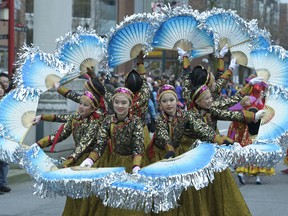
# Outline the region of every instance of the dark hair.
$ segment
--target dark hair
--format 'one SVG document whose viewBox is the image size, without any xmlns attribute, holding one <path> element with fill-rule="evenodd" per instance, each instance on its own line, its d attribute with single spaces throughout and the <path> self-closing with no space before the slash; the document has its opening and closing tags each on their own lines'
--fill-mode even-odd
<svg viewBox="0 0 288 216">
<path fill-rule="evenodd" d="M 8 74 L 1 72 L 0 75 L 0 77 L 7 77 L 10 81 L 10 78 Z"/>
<path fill-rule="evenodd" d="M 100 97 L 105 95 L 105 89 L 103 85 L 99 80 L 98 78 L 94 78 L 92 79 L 87 81 L 84 86 L 85 86 L 85 89 L 89 91 L 94 95 L 98 102 L 100 102 Z"/>
<path fill-rule="evenodd" d="M 140 75 L 139 75 L 137 71 L 133 70 L 131 71 L 130 71 L 125 80 L 125 87 L 129 88 L 133 93 L 134 93 L 138 92 L 141 88 L 143 84 L 143 80 Z"/>
<path fill-rule="evenodd" d="M 194 67 L 189 75 L 189 79 L 192 86 L 197 86 L 205 84 L 205 83 L 207 79 L 208 73 L 206 69 L 199 65 Z"/>
</svg>

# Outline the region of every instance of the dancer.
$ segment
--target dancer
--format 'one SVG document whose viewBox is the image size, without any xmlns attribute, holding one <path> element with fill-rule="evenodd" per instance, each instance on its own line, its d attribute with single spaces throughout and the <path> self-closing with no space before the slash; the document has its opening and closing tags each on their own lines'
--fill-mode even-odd
<svg viewBox="0 0 288 216">
<path fill-rule="evenodd" d="M 150 136 L 148 128 L 146 124 L 146 114 L 148 111 L 148 104 L 150 97 L 150 90 L 146 80 L 146 74 L 144 64 L 144 54 L 142 50 L 138 55 L 137 59 L 137 63 L 138 67 L 137 71 L 133 69 L 125 75 L 125 87 L 129 89 L 133 93 L 134 97 L 133 98 L 132 105 L 130 108 L 130 112 L 133 116 L 137 116 L 140 118 L 142 125 L 144 129 L 144 143 L 145 149 L 147 148 L 150 142 Z M 111 93 L 107 92 L 106 93 L 105 97 L 106 97 L 108 101 L 112 102 L 113 95 Z"/>
<path fill-rule="evenodd" d="M 190 124 L 190 129 L 196 134 L 198 134 L 197 138 L 201 140 L 213 143 L 224 144 L 228 145 L 233 144 L 233 140 L 232 140 L 225 136 L 222 136 L 215 131 L 206 124 L 202 122 L 197 120 L 193 112 L 183 110 L 177 107 L 177 103 L 178 99 L 176 91 L 173 86 L 168 84 L 164 84 L 158 91 L 158 102 L 161 108 L 162 112 L 156 119 L 156 130 L 154 134 L 153 139 L 149 146 L 148 153 L 151 162 L 155 162 L 167 158 L 177 156 L 189 150 L 192 142 L 197 140 L 196 139 L 190 142 L 190 145 L 186 146 L 181 144 L 181 140 L 184 134 L 186 124 Z"/>
<path fill-rule="evenodd" d="M 189 150 L 189 148 L 195 140 L 190 140 L 190 145 L 188 146 L 180 140 L 184 132 L 184 125 L 187 124 L 193 125 L 190 129 L 196 134 L 195 139 L 200 139 L 203 141 L 215 142 L 219 144 L 224 144 L 228 145 L 232 144 L 227 137 L 222 136 L 201 121 L 199 122 L 191 111 L 184 111 L 178 108 L 177 107 L 177 95 L 173 86 L 169 85 L 163 85 L 159 91 L 158 101 L 161 107 L 162 111 L 161 115 L 157 118 L 156 125 L 156 129 L 153 141 L 151 142 L 148 154 L 152 162 L 161 160 L 167 158 L 177 156 Z M 251 215 L 247 206 L 231 174 L 228 168 L 220 173 L 214 173 L 215 177 L 214 181 L 204 188 L 197 190 L 193 187 L 188 188 L 187 190 L 183 192 L 179 201 L 179 207 L 166 212 L 162 212 L 158 215 L 187 215 L 191 216 L 195 215 L 237 215 L 241 210 L 241 215 Z"/>
<path fill-rule="evenodd" d="M 51 151 L 52 151 L 57 143 L 62 141 L 69 137 L 72 133 L 75 143 L 75 148 L 73 152 L 63 163 L 63 167 L 68 167 L 78 165 L 83 161 L 94 147 L 95 143 L 95 134 L 97 134 L 100 123 L 100 115 L 96 111 L 98 108 L 100 101 L 99 96 L 95 95 L 88 91 L 85 91 L 80 100 L 77 112 L 69 115 L 69 118 L 67 118 L 67 122 L 60 127 L 56 132 L 50 135 L 44 137 L 36 143 L 42 148 L 52 146 Z M 33 121 L 34 125 L 38 123 L 42 116 L 38 116 Z"/>
<path fill-rule="evenodd" d="M 228 69 L 223 73 L 224 69 L 224 62 L 223 57 L 229 51 L 226 44 L 220 52 L 218 60 L 218 65 L 217 69 L 221 74 L 215 82 L 214 74 L 208 71 L 201 65 L 196 66 L 192 69 L 191 69 L 189 60 L 187 52 L 177 47 L 179 56 L 183 59 L 183 96 L 187 105 L 188 110 L 192 108 L 191 100 L 192 96 L 191 94 L 192 88 L 201 85 L 206 85 L 209 89 L 211 93 L 214 100 L 220 98 L 220 92 L 222 88 L 226 85 L 228 81 L 231 77 L 236 67 L 236 60 L 234 57 L 231 61 Z M 262 81 L 264 79 L 260 77 L 256 77 L 248 81 L 250 82 L 242 88 L 235 96 L 229 98 L 230 106 L 231 106 L 238 102 L 246 95 L 250 93 L 253 85 Z"/>
<path fill-rule="evenodd" d="M 53 151 L 54 147 L 57 143 L 62 141 L 69 137 L 72 133 L 75 143 L 75 148 L 68 158 L 62 164 L 63 168 L 80 165 L 87 157 L 95 146 L 96 142 L 97 133 L 100 126 L 101 120 L 101 116 L 98 114 L 99 112 L 98 108 L 100 103 L 100 97 L 97 95 L 93 95 L 90 91 L 85 91 L 80 100 L 78 107 L 78 111 L 72 114 L 66 116 L 67 122 L 60 127 L 58 131 L 39 140 L 37 144 L 42 148 L 52 145 L 51 151 Z M 86 204 L 93 201 L 97 202 L 96 197 L 92 196 L 92 197 L 80 199 L 75 199 L 67 197 L 63 215 L 67 211 L 70 213 L 66 215 L 81 215 L 81 210 L 84 211 L 84 216 L 86 213 Z M 106 160 L 100 160 L 94 165 L 97 167 L 105 167 Z M 34 120 L 34 125 L 38 123 L 41 119 L 41 116 L 37 116 Z"/>
<path fill-rule="evenodd" d="M 115 114 L 107 116 L 102 123 L 97 138 L 97 143 L 87 159 L 85 159 L 80 166 L 85 167 L 90 167 L 102 157 L 106 148 L 109 148 L 110 155 L 107 166 L 110 167 L 116 167 L 120 166 L 125 167 L 127 172 L 137 173 L 143 165 L 147 164 L 146 159 L 143 159 L 144 153 L 143 126 L 142 122 L 138 116 L 133 116 L 130 112 L 133 101 L 133 93 L 128 88 L 120 87 L 116 89 L 112 99 Z M 126 210 L 108 207 L 100 203 L 94 204 L 92 202 L 90 208 L 95 209 L 94 215 L 148 215 L 143 212 L 131 210 Z M 111 139 L 111 143 L 107 142 Z"/>
<path fill-rule="evenodd" d="M 252 144 L 258 133 L 259 128 L 260 124 L 260 121 L 256 121 L 248 123 L 244 121 L 245 122 L 232 122 L 229 127 L 227 136 L 228 136 L 238 142 L 244 147 L 247 145 Z M 250 111 L 255 112 L 264 108 L 265 100 L 264 94 L 267 84 L 263 82 L 262 83 L 254 85 L 253 90 L 249 97 L 244 97 L 241 102 L 228 109 L 230 110 L 246 110 Z M 237 170 L 239 182 L 244 185 L 245 183 L 245 176 L 247 175 L 256 177 L 255 184 L 262 184 L 260 177 L 260 175 L 275 175 L 275 171 L 274 168 L 259 167 L 251 166 L 247 166 L 243 167 L 237 167 L 236 172 Z M 251 77 L 246 80 L 249 81 Z"/>
</svg>

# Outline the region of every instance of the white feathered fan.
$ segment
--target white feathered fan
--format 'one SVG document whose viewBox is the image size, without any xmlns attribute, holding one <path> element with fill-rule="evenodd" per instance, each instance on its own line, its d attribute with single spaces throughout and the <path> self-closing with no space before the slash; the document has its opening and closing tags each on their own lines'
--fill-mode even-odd
<svg viewBox="0 0 288 216">
<path fill-rule="evenodd" d="M 264 77 L 265 81 L 270 83 L 274 85 L 288 87 L 288 60 L 285 49 L 279 46 L 272 46 L 266 49 L 258 49 L 251 51 L 250 55 L 251 57 L 252 62 L 257 74 L 260 77 Z"/>
<path fill-rule="evenodd" d="M 61 61 L 67 64 L 75 66 L 75 69 L 78 70 L 78 73 L 67 75 L 64 82 L 62 79 L 62 83 L 67 82 L 70 80 L 80 76 L 88 72 L 87 67 L 91 71 L 97 71 L 99 67 L 99 63 L 104 59 L 105 55 L 105 50 L 104 46 L 105 44 L 105 40 L 96 34 L 94 30 L 89 31 L 82 28 L 83 27 L 78 27 L 76 33 L 69 33 L 63 38 L 58 39 L 56 52 L 55 54 L 57 58 Z"/>
<path fill-rule="evenodd" d="M 39 90 L 44 92 L 53 87 L 53 84 L 61 79 L 65 74 L 70 73 L 73 69 L 56 59 L 53 55 L 41 52 L 37 47 L 33 46 L 31 47 L 24 47 L 25 52 L 19 57 L 19 61 L 16 63 L 20 66 L 16 70 L 15 82 L 17 87 L 35 89 Z"/>
<path fill-rule="evenodd" d="M 30 95 L 24 100 L 21 101 L 16 99 L 17 96 L 16 89 L 7 94 L 0 102 L 0 111 L 1 109 L 0 118 L 0 123 L 3 127 L 2 129 L 4 133 L 4 137 L 12 139 L 20 143 L 24 138 L 29 129 L 32 124 L 34 117 L 35 117 L 38 104 L 39 97 L 33 97 Z"/>
<path fill-rule="evenodd" d="M 153 36 L 154 29 L 153 25 L 150 23 L 150 19 L 154 18 L 149 14 L 137 14 L 129 17 L 125 18 L 126 19 L 113 29 L 111 29 L 108 38 L 107 48 L 108 54 L 108 63 L 109 67 L 115 67 L 126 62 L 131 60 L 137 57 L 141 50 L 146 52 L 149 48 L 150 40 L 152 34 Z"/>
<path fill-rule="evenodd" d="M 191 57 L 195 58 L 212 53 L 214 49 L 214 38 L 212 32 L 208 32 L 204 27 L 200 28 L 200 21 L 196 18 L 197 14 L 190 9 L 185 9 L 181 10 L 179 9 L 177 10 L 173 10 L 173 13 L 168 11 L 166 17 L 160 25 L 155 34 L 153 40 L 152 46 L 155 48 L 172 50 L 176 50 L 178 46 L 179 47 L 186 51 L 191 51 Z"/>
</svg>

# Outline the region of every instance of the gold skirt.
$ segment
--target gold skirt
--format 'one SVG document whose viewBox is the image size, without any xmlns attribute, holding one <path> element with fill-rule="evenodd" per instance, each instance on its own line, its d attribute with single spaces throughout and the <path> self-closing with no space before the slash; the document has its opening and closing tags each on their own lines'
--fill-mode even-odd
<svg viewBox="0 0 288 216">
<path fill-rule="evenodd" d="M 264 168 L 249 166 L 247 167 L 239 167 L 236 169 L 237 173 L 244 173 L 246 175 L 252 176 L 263 175 L 270 176 L 275 175 L 275 169 L 273 168 L 268 168 L 262 167 Z"/>
<path fill-rule="evenodd" d="M 143 212 L 131 210 L 115 208 L 104 206 L 101 199 L 95 196 L 91 196 L 87 198 L 75 199 L 67 197 L 65 206 L 64 211 L 62 215 L 65 216 L 100 216 L 104 215 L 119 216 L 143 216 L 150 215 L 150 213 L 147 214 Z M 107 147 L 104 154 L 93 166 L 104 167 L 126 167 L 126 172 L 132 172 L 132 156 L 123 156 L 119 155 L 114 152 L 110 153 Z M 148 164 L 148 160 L 143 157 L 142 162 L 143 162 L 143 166 Z M 84 160 L 83 159 L 79 164 Z"/>
</svg>

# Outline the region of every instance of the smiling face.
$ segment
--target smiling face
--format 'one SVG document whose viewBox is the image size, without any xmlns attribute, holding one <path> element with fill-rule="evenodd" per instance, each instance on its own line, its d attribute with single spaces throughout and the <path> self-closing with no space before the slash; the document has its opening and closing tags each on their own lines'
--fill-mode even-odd
<svg viewBox="0 0 288 216">
<path fill-rule="evenodd" d="M 169 115 L 174 116 L 175 116 L 176 112 L 177 104 L 177 100 L 174 94 L 170 93 L 165 93 L 160 99 L 159 101 L 161 109 L 166 113 Z"/>
<path fill-rule="evenodd" d="M 86 101 L 81 99 L 80 103 L 78 107 L 78 111 L 79 115 L 81 115 L 82 118 L 85 118 L 92 114 L 95 110 L 90 103 Z"/>
<path fill-rule="evenodd" d="M 200 107 L 204 109 L 210 109 L 213 101 L 212 96 L 210 92 L 211 91 L 206 91 L 204 95 L 196 101 L 196 104 Z"/>
<path fill-rule="evenodd" d="M 114 97 L 113 103 L 113 107 L 116 114 L 118 118 L 118 119 L 122 119 L 126 117 L 128 115 L 129 109 L 131 106 L 131 104 L 128 98 L 124 95 L 118 95 Z"/>
</svg>

